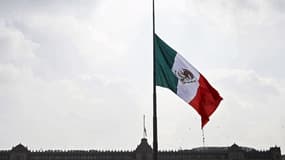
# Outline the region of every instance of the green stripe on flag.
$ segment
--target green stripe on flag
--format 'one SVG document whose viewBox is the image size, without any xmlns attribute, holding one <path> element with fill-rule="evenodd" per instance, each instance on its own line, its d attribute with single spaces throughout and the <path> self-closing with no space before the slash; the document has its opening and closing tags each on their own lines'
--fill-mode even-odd
<svg viewBox="0 0 285 160">
<path fill-rule="evenodd" d="M 164 42 L 156 35 L 155 36 L 155 44 L 156 60 L 155 58 L 156 64 L 156 85 L 163 87 L 169 88 L 170 89 L 175 93 L 177 93 L 177 88 L 178 80 L 177 78 L 171 70 L 176 56 L 177 52 L 174 50 Z"/>
</svg>

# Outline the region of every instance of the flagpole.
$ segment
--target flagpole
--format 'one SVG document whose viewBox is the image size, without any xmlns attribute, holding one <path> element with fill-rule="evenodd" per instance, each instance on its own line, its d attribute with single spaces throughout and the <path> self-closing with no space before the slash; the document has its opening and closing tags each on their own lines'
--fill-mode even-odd
<svg viewBox="0 0 285 160">
<path fill-rule="evenodd" d="M 153 160 L 158 160 L 158 146 L 157 129 L 157 110 L 156 93 L 156 66 L 155 61 L 156 57 L 155 50 L 155 5 L 154 0 L 152 1 L 153 19 Z"/>
</svg>

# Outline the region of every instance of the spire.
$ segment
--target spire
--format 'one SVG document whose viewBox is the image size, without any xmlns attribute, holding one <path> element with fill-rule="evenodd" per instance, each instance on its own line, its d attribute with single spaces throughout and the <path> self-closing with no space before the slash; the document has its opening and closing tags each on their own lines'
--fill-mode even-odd
<svg viewBox="0 0 285 160">
<path fill-rule="evenodd" d="M 147 132 L 145 124 L 145 115 L 143 115 L 143 138 L 146 139 L 147 137 Z"/>
</svg>

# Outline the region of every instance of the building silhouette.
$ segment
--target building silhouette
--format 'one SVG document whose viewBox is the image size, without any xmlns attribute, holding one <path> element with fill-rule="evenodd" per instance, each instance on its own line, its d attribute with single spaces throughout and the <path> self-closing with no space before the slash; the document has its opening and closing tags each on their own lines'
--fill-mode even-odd
<svg viewBox="0 0 285 160">
<path fill-rule="evenodd" d="M 0 160 L 152 160 L 152 149 L 148 142 L 146 138 L 142 138 L 140 143 L 135 150 L 131 151 L 110 151 L 88 150 L 70 150 L 66 151 L 60 150 L 33 151 L 30 151 L 28 148 L 21 144 L 19 144 L 10 150 L 4 150 L 0 151 Z M 231 146 L 227 147 L 201 147 L 197 148 L 173 151 L 158 151 L 158 159 L 161 160 L 284 160 L 284 156 L 285 155 L 281 156 L 281 152 L 279 147 L 272 147 L 265 151 L 258 151 L 255 149 L 246 147 L 242 147 L 235 144 Z"/>
</svg>

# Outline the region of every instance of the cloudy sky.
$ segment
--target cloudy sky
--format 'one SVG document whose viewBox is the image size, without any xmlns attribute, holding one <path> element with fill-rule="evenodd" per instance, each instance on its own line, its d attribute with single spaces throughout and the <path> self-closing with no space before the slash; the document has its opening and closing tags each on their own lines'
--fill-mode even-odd
<svg viewBox="0 0 285 160">
<path fill-rule="evenodd" d="M 0 149 L 9 149 L 20 142 L 32 149 L 135 149 L 142 136 L 142 116 L 146 114 L 146 124 L 150 144 L 152 141 L 152 2 L 143 0 L 95 0 L 91 1 L 59 0 L 0 0 L 0 145 Z M 193 64 L 221 94 L 224 99 L 205 128 L 206 146 L 229 146 L 234 143 L 263 150 L 276 145 L 281 147 L 285 154 L 285 74 L 284 70 L 285 48 L 285 2 L 281 0 L 215 0 L 156 0 L 156 27 L 157 34 Z M 199 114 L 168 90 L 158 87 L 158 128 L 160 149 L 184 149 L 202 146 Z"/>
</svg>

